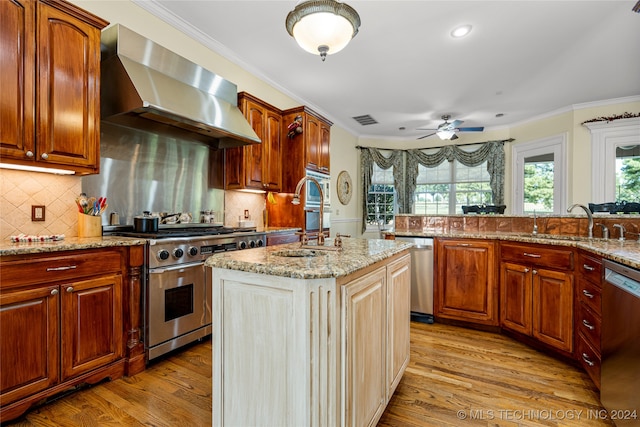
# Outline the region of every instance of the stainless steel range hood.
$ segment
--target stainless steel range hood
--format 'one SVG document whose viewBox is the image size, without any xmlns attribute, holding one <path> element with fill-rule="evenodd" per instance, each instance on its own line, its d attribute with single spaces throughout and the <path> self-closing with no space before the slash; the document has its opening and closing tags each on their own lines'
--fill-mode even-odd
<svg viewBox="0 0 640 427">
<path fill-rule="evenodd" d="M 196 64 L 149 40 L 121 25 L 117 24 L 102 31 L 101 102 L 101 120 L 133 128 L 183 139 L 199 141 L 221 148 L 257 143 L 261 142 L 237 106 L 237 86 Z"/>
</svg>

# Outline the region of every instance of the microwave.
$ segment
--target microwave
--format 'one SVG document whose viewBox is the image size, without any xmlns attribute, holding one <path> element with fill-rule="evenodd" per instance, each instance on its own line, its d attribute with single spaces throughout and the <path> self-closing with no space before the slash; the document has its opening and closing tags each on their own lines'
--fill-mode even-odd
<svg viewBox="0 0 640 427">
<path fill-rule="evenodd" d="M 317 185 L 312 180 L 308 180 L 305 185 L 305 207 L 319 207 L 321 203 L 327 208 L 330 206 L 330 177 L 329 175 L 307 170 L 306 172 L 306 176 L 314 179 L 320 184 L 322 191 L 322 198 Z"/>
</svg>

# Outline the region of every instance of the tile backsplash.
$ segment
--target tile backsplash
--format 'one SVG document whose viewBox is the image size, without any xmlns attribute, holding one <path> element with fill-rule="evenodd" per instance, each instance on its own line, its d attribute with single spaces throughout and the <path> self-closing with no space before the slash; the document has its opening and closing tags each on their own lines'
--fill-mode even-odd
<svg viewBox="0 0 640 427">
<path fill-rule="evenodd" d="M 68 237 L 77 237 L 77 211 L 75 201 L 76 196 L 81 192 L 81 178 L 76 176 L 58 175 L 0 169 L 0 239 L 8 240 L 10 236 L 22 233 L 30 235 L 64 234 Z M 31 205 L 45 205 L 45 221 L 31 222 Z"/>
</svg>

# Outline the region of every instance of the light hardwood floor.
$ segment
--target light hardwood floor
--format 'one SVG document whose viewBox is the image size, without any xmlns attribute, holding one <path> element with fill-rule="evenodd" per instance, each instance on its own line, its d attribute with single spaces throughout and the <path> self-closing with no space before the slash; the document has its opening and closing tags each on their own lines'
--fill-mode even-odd
<svg viewBox="0 0 640 427">
<path fill-rule="evenodd" d="M 411 362 L 378 426 L 600 426 L 611 425 L 605 420 L 599 419 L 604 413 L 599 403 L 597 390 L 584 372 L 501 335 L 438 324 L 430 325 L 411 323 Z M 11 426 L 211 426 L 211 340 L 206 340 L 153 364 L 144 372 L 134 377 L 108 382 L 74 393 L 47 405 L 34 409 Z"/>
</svg>

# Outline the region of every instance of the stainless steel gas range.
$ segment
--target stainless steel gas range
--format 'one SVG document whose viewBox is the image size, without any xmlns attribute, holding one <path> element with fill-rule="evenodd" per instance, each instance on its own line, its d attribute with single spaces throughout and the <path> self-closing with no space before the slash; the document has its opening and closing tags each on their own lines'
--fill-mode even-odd
<svg viewBox="0 0 640 427">
<path fill-rule="evenodd" d="M 145 347 L 148 361 L 156 358 L 170 351 L 209 335 L 212 331 L 211 314 L 211 284 L 207 277 L 204 265 L 206 258 L 215 253 L 239 250 L 264 246 L 266 241 L 265 234 L 257 232 L 253 229 L 238 229 L 222 227 L 203 227 L 198 224 L 183 224 L 163 227 L 152 233 L 137 233 L 120 229 L 105 234 L 146 238 L 146 270 L 143 295 Z"/>
</svg>

